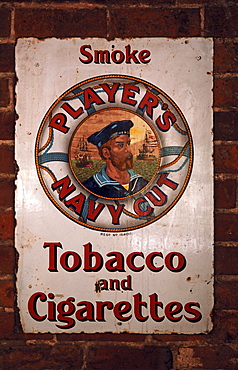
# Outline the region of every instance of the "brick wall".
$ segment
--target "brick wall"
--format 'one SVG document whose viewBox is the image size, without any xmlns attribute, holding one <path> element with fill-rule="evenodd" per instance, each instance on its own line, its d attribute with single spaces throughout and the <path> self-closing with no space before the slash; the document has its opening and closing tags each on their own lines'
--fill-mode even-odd
<svg viewBox="0 0 238 370">
<path fill-rule="evenodd" d="M 237 337 L 238 331 L 238 259 L 237 255 L 238 241 L 237 175 L 238 171 L 238 69 L 238 6 L 236 1 L 218 0 L 211 1 L 201 0 L 72 0 L 67 1 L 41 0 L 0 1 L 0 240 L 0 369 L 7 369 L 193 369 L 237 369 L 238 365 Z M 198 36 L 213 37 L 215 45 L 214 55 L 214 138 L 215 182 L 215 308 L 213 313 L 214 327 L 213 331 L 206 335 L 172 335 L 98 334 L 94 335 L 78 334 L 35 334 L 28 335 L 21 333 L 15 302 L 14 285 L 17 257 L 14 247 L 14 180 L 15 176 L 14 153 L 14 86 L 15 82 L 14 61 L 14 48 L 17 37 L 108 37 L 194 37 Z"/>
</svg>

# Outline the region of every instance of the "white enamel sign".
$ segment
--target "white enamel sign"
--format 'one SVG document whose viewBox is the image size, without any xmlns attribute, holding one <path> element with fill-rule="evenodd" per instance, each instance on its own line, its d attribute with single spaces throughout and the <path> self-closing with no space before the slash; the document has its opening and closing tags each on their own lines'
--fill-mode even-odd
<svg viewBox="0 0 238 370">
<path fill-rule="evenodd" d="M 188 333 L 207 333 L 212 327 L 210 316 L 213 304 L 213 204 L 212 135 L 212 66 L 213 44 L 210 38 L 175 39 L 161 38 L 117 40 L 93 39 L 41 40 L 31 38 L 18 40 L 16 48 L 17 95 L 16 158 L 19 169 L 16 185 L 16 246 L 19 253 L 19 264 L 17 278 L 18 304 L 23 332 L 71 332 Z"/>
</svg>

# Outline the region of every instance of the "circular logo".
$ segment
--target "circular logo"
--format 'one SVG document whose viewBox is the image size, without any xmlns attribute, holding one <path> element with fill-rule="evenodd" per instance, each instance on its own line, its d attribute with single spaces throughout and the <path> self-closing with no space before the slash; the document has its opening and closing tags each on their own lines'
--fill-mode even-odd
<svg viewBox="0 0 238 370">
<path fill-rule="evenodd" d="M 41 124 L 37 135 L 35 152 L 37 173 L 44 191 L 56 207 L 65 215 L 78 224 L 97 230 L 111 232 L 127 231 L 143 227 L 161 218 L 175 205 L 182 195 L 190 178 L 193 159 L 193 150 L 192 139 L 189 127 L 183 114 L 170 97 L 157 87 L 139 78 L 123 75 L 106 75 L 89 79 L 70 88 L 55 101 L 46 114 Z"/>
</svg>

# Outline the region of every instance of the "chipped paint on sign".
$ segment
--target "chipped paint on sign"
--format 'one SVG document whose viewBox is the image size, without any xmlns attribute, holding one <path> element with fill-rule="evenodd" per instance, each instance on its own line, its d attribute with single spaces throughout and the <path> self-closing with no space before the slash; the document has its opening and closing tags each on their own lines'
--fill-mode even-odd
<svg viewBox="0 0 238 370">
<path fill-rule="evenodd" d="M 213 305 L 213 180 L 212 157 L 212 66 L 213 44 L 211 39 L 197 38 L 176 40 L 163 38 L 118 40 L 93 39 L 41 40 L 31 38 L 18 40 L 16 49 L 17 91 L 16 160 L 19 167 L 16 194 L 16 244 L 19 254 L 19 266 L 17 278 L 18 302 L 23 332 L 71 332 L 188 333 L 206 333 L 212 329 L 210 315 Z"/>
</svg>

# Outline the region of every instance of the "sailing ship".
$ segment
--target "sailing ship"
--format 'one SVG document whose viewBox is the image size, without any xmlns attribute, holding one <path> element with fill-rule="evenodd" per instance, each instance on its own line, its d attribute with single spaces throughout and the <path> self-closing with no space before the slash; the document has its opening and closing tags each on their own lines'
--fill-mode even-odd
<svg viewBox="0 0 238 370">
<path fill-rule="evenodd" d="M 91 160 L 90 150 L 88 149 L 88 145 L 87 141 L 83 135 L 82 137 L 80 137 L 77 149 L 78 151 L 77 155 L 75 157 L 76 162 L 76 166 L 77 168 L 81 168 L 92 167 L 93 163 Z"/>
<path fill-rule="evenodd" d="M 146 130 L 145 132 L 145 136 L 141 148 L 139 149 L 139 153 L 136 158 L 138 159 L 136 160 L 155 160 L 156 158 L 157 157 L 153 154 L 152 153 L 154 152 L 154 148 L 152 148 L 157 146 L 157 142 L 155 139 L 154 135 L 150 130 Z"/>
</svg>

